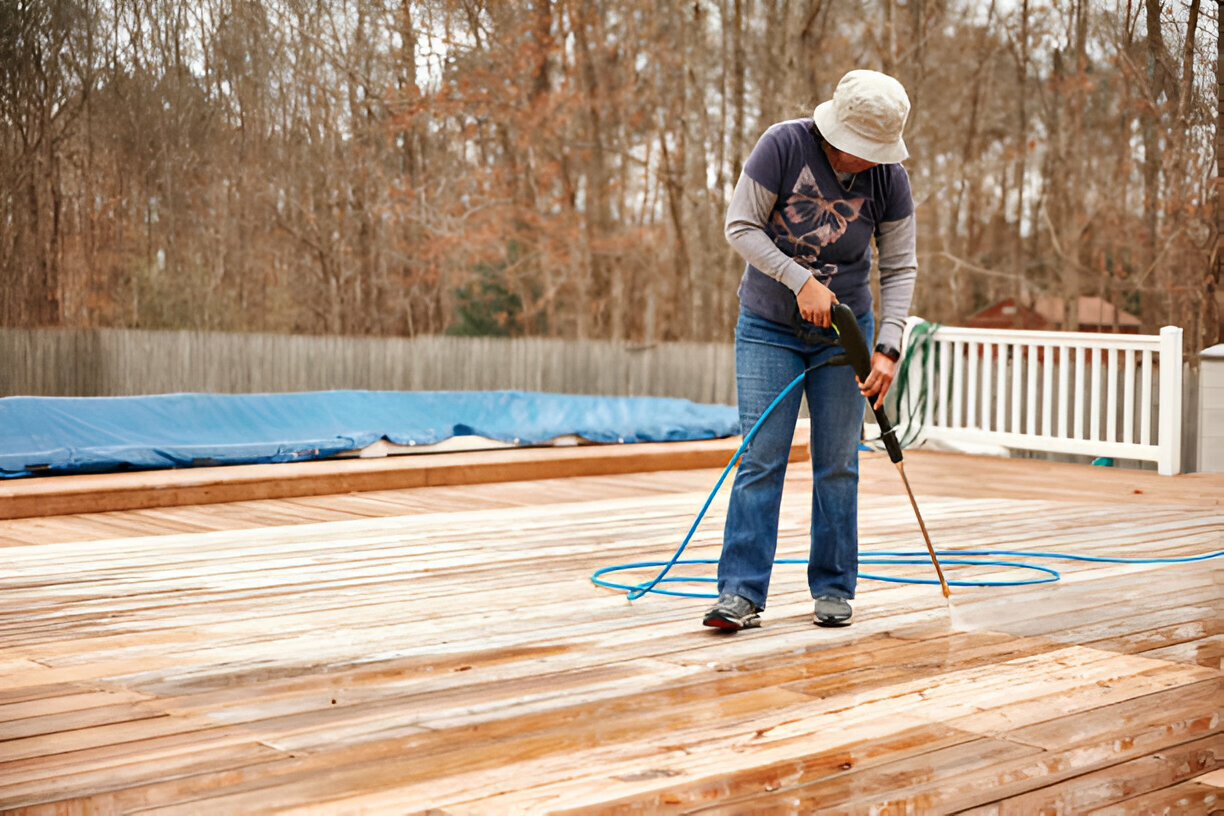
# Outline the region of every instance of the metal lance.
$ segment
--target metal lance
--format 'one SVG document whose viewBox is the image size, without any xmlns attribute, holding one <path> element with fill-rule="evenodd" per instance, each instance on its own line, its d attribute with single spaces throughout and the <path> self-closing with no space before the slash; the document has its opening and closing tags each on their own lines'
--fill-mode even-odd
<svg viewBox="0 0 1224 816">
<path fill-rule="evenodd" d="M 853 369 L 860 382 L 865 382 L 871 372 L 870 354 L 854 313 L 848 306 L 838 303 L 833 306 L 831 316 L 833 324 L 839 335 L 838 341 L 844 351 L 846 359 Z M 896 438 L 896 433 L 883 408 L 871 405 L 881 432 L 881 436 L 891 461 L 896 465 L 922 533 L 930 557 L 937 574 L 944 598 L 950 598 L 950 591 L 903 467 L 903 458 L 901 448 Z"/>
</svg>

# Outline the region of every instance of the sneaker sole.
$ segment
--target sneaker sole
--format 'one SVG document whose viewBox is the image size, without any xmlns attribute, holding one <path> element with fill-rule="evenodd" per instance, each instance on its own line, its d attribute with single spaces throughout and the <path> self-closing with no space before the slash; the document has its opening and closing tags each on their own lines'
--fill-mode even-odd
<svg viewBox="0 0 1224 816">
<path fill-rule="evenodd" d="M 834 618 L 816 618 L 814 622 L 818 626 L 828 628 L 836 628 L 848 626 L 853 622 L 851 618 L 838 619 Z"/>
<path fill-rule="evenodd" d="M 703 619 L 703 625 L 710 627 L 732 632 L 750 628 L 757 628 L 760 626 L 759 619 L 751 619 L 743 621 L 714 616 Z"/>
</svg>

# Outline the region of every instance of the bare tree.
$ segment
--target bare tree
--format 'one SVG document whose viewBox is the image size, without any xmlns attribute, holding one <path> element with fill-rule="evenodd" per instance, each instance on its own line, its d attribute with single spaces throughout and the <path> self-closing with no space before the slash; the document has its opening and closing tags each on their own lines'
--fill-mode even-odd
<svg viewBox="0 0 1224 816">
<path fill-rule="evenodd" d="M 954 323 L 1002 296 L 1058 295 L 1073 326 L 1078 296 L 1092 292 L 1140 315 L 1147 327 L 1184 322 L 1190 344 L 1219 337 L 1218 181 L 1224 158 L 1211 168 L 1209 142 L 1220 139 L 1219 20 L 1198 0 L 1080 0 L 1059 4 L 879 0 L 869 5 L 785 0 L 703 0 L 655 8 L 634 0 L 534 0 L 529 5 L 473 0 L 9 0 L 0 9 L 0 317 L 8 325 L 132 326 L 333 333 L 407 334 L 465 332 L 653 340 L 729 338 L 742 264 L 720 236 L 727 197 L 755 140 L 772 122 L 809 115 L 847 69 L 864 66 L 894 72 L 910 91 L 909 164 L 919 219 L 920 280 L 915 309 L 928 318 Z"/>
<path fill-rule="evenodd" d="M 85 7 L 72 0 L 14 0 L 0 8 L 0 138 L 5 160 L 0 162 L 5 218 L 0 218 L 0 268 L 5 269 L 5 285 L 0 288 L 0 324 L 50 326 L 61 324 L 61 273 L 66 245 L 67 183 L 71 183 L 67 163 L 68 142 L 91 90 L 96 69 L 90 38 L 94 24 Z"/>
</svg>

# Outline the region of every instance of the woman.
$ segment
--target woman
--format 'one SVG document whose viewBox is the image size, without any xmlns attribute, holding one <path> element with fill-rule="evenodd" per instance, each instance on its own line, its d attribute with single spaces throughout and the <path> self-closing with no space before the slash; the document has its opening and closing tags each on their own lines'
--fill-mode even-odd
<svg viewBox="0 0 1224 816">
<path fill-rule="evenodd" d="M 812 515 L 808 581 L 817 625 L 838 626 L 850 623 L 857 576 L 857 521 L 858 445 L 865 395 L 881 404 L 892 378 L 916 276 L 915 225 L 908 175 L 900 163 L 909 156 L 902 137 L 910 100 L 898 80 L 874 71 L 854 70 L 840 79 L 832 99 L 817 106 L 812 117 L 778 123 L 767 130 L 748 157 L 728 209 L 725 230 L 729 243 L 748 263 L 738 290 L 741 308 L 736 330 L 737 393 L 742 432 L 747 433 L 775 397 L 799 374 L 811 368 L 803 383 L 811 415 Z M 703 624 L 730 631 L 759 626 L 759 613 L 764 610 L 777 540 L 779 510 L 787 462 L 801 399 L 797 388 L 766 419 L 741 460 L 732 489 L 718 571 L 719 600 L 705 614 Z M 853 310 L 865 337 L 871 338 L 874 326 L 871 289 L 872 237 L 876 245 L 880 273 L 881 323 L 869 378 L 859 383 L 849 366 L 821 365 L 837 352 L 829 320 L 833 303 L 844 303 Z"/>
</svg>

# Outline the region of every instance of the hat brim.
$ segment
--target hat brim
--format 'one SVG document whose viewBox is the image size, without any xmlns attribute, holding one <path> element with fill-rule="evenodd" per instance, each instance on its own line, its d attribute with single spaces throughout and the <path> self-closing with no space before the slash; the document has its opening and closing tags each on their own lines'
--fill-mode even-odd
<svg viewBox="0 0 1224 816">
<path fill-rule="evenodd" d="M 907 159 L 909 155 L 904 140 L 900 137 L 894 142 L 880 142 L 868 139 L 857 133 L 842 123 L 836 115 L 832 99 L 818 105 L 814 110 L 813 119 L 821 134 L 831 145 L 839 150 L 864 160 L 879 164 L 899 163 Z"/>
</svg>

